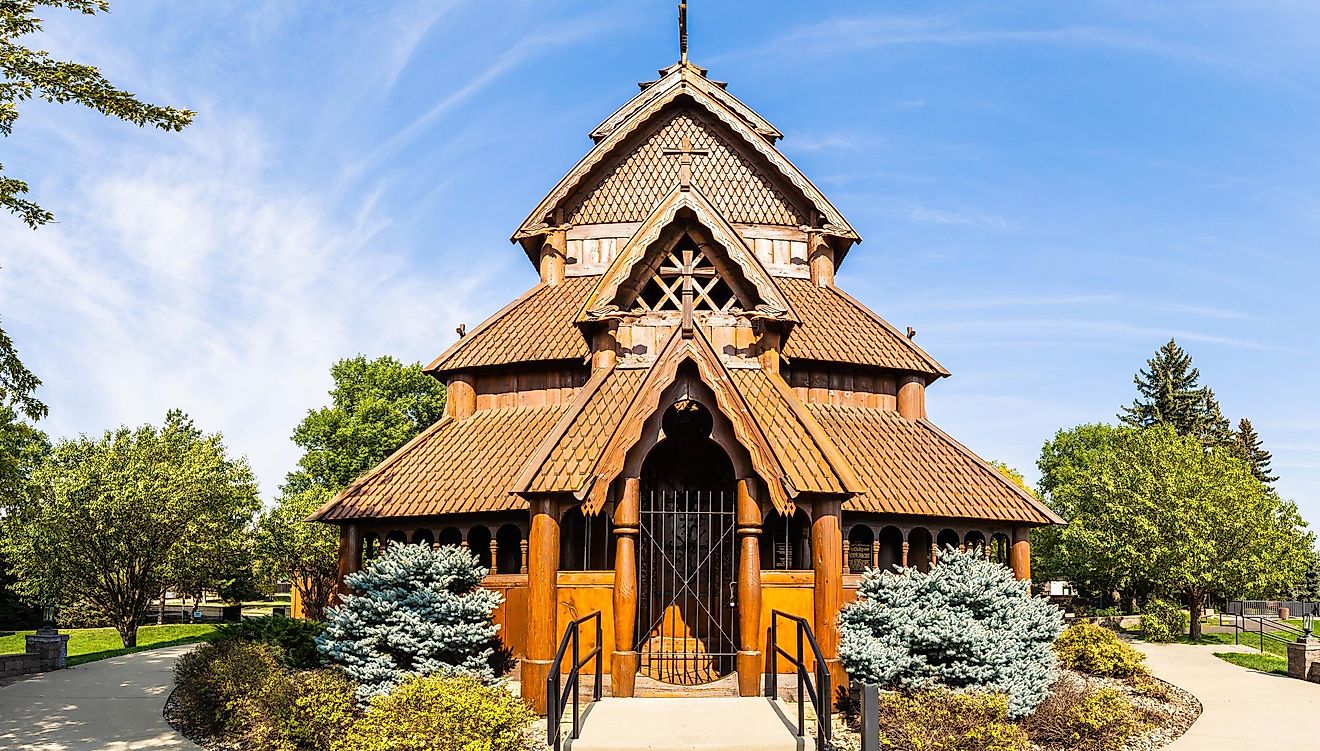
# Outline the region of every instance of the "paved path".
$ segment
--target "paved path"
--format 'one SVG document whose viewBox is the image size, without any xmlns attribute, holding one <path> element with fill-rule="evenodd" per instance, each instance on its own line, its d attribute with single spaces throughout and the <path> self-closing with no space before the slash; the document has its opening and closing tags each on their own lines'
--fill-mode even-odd
<svg viewBox="0 0 1320 751">
<path fill-rule="evenodd" d="M 0 751 L 200 751 L 198 747 L 172 730 L 162 717 L 163 705 L 173 685 L 172 667 L 176 658 L 192 648 L 183 646 L 136 653 L 24 679 L 0 689 Z"/>
<path fill-rule="evenodd" d="M 1215 651 L 1254 651 L 1240 647 L 1228 646 L 1156 645 L 1137 642 L 1132 645 L 1147 654 L 1150 667 L 1155 675 L 1192 693 L 1203 703 L 1203 713 L 1183 737 L 1166 747 L 1167 751 L 1257 751 L 1274 748 L 1320 748 L 1320 685 L 1273 674 L 1257 672 L 1225 662 L 1214 656 Z"/>
<path fill-rule="evenodd" d="M 606 698 L 592 706 L 583 723 L 581 737 L 567 744 L 569 751 L 798 751 L 804 748 L 804 741 L 794 735 L 784 714 L 784 704 L 762 698 L 719 698 Z M 570 713 L 564 716 L 571 723 Z"/>
</svg>

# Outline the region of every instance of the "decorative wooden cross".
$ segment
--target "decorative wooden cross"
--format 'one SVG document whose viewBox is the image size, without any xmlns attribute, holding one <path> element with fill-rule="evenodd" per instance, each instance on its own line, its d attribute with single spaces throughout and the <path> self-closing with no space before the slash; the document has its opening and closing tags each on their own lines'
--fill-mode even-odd
<svg viewBox="0 0 1320 751">
<path fill-rule="evenodd" d="M 685 191 L 690 191 L 692 175 L 693 156 L 709 156 L 710 152 L 708 149 L 694 149 L 688 136 L 684 135 L 678 149 L 664 149 L 661 153 L 665 156 L 679 156 L 679 170 L 680 190 Z"/>
<path fill-rule="evenodd" d="M 699 277 L 716 277 L 716 270 L 709 266 L 697 267 L 702 257 L 701 252 L 690 249 L 681 250 L 681 266 L 660 269 L 661 274 L 677 275 L 681 280 L 681 294 L 682 310 L 681 337 L 690 340 L 694 334 L 694 312 L 695 290 L 694 278 Z M 671 254 L 670 259 L 677 260 Z"/>
</svg>

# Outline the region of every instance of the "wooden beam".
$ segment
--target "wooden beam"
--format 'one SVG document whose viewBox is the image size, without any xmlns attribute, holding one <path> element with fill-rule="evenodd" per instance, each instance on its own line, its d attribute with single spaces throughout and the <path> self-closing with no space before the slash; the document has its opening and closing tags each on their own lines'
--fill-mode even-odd
<svg viewBox="0 0 1320 751">
<path fill-rule="evenodd" d="M 553 286 L 563 283 L 565 276 L 566 252 L 567 246 L 565 229 L 555 229 L 549 231 L 544 235 L 539 257 L 539 269 L 542 283 L 549 286 Z"/>
<path fill-rule="evenodd" d="M 760 505 L 751 491 L 752 480 L 745 479 L 737 481 L 736 516 L 739 551 L 737 585 L 739 624 L 739 651 L 737 655 L 737 671 L 740 696 L 759 696 L 761 692 L 762 656 L 759 648 L 762 634 L 761 621 L 760 539 L 762 514 Z"/>
<path fill-rule="evenodd" d="M 614 628 L 614 650 L 611 656 L 611 695 L 615 697 L 632 697 L 639 665 L 638 653 L 635 649 L 635 624 L 638 604 L 636 545 L 639 529 L 639 478 L 626 478 L 623 483 L 623 491 L 616 505 L 614 514 L 615 558 L 613 604 Z"/>
<path fill-rule="evenodd" d="M 546 681 L 557 645 L 557 615 L 558 605 L 557 581 L 559 558 L 560 531 L 557 503 L 550 497 L 543 496 L 530 500 L 531 526 L 529 545 L 526 656 L 522 661 L 521 692 L 524 701 L 538 714 L 545 715 L 547 707 Z"/>
<path fill-rule="evenodd" d="M 843 597 L 841 512 L 841 500 L 837 498 L 823 498 L 815 501 L 811 530 L 811 547 L 814 574 L 813 625 L 817 641 L 831 675 L 835 687 L 846 685 L 847 677 L 841 666 L 838 655 L 839 640 L 836 619 Z"/>
</svg>

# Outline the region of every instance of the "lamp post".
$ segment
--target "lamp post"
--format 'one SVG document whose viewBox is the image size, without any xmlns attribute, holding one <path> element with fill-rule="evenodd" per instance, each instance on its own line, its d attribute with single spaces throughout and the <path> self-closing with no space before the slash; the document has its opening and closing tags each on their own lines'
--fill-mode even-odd
<svg viewBox="0 0 1320 751">
<path fill-rule="evenodd" d="M 1314 632 L 1314 624 L 1315 618 L 1314 614 L 1308 613 L 1303 618 L 1303 640 L 1308 640 Z"/>
<path fill-rule="evenodd" d="M 57 630 L 55 622 L 57 606 L 52 602 L 47 602 L 42 605 L 42 615 L 43 625 L 41 630 L 45 632 L 53 633 Z"/>
</svg>

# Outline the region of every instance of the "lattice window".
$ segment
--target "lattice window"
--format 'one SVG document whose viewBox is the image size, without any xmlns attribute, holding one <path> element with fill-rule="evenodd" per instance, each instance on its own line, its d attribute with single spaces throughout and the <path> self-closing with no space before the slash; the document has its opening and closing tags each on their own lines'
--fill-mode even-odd
<svg viewBox="0 0 1320 751">
<path fill-rule="evenodd" d="M 684 238 L 664 259 L 642 288 L 634 304 L 635 308 L 644 311 L 684 311 L 684 294 L 690 294 L 693 311 L 729 312 L 738 308 L 738 300 L 732 289 L 720 275 L 705 253 L 689 238 Z"/>
</svg>

